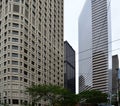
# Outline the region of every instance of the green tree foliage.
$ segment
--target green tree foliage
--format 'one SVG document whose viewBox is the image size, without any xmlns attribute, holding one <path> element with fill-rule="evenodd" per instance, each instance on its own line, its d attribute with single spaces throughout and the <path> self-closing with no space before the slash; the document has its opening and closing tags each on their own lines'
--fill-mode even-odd
<svg viewBox="0 0 120 106">
<path fill-rule="evenodd" d="M 31 96 L 32 100 L 32 101 L 34 104 L 41 101 L 42 100 L 48 100 L 50 105 L 51 106 L 74 106 L 78 101 L 77 95 L 76 95 L 72 93 L 66 89 L 62 87 L 53 85 L 34 85 L 34 86 L 27 88 L 27 93 L 28 91 Z"/>
<path fill-rule="evenodd" d="M 9 106 L 9 105 L 4 103 L 0 103 L 0 106 Z"/>
<path fill-rule="evenodd" d="M 106 103 L 107 101 L 107 96 L 109 96 L 105 93 L 100 92 L 102 91 L 94 90 L 88 90 L 86 91 L 82 91 L 84 92 L 79 93 L 79 99 L 81 103 L 94 103 L 92 104 L 101 103 Z"/>
<path fill-rule="evenodd" d="M 61 106 L 75 106 L 75 103 L 76 105 L 79 101 L 78 95 L 75 95 L 75 94 L 68 91 L 69 92 L 65 92 L 62 94 L 63 100 L 61 102 Z"/>
</svg>

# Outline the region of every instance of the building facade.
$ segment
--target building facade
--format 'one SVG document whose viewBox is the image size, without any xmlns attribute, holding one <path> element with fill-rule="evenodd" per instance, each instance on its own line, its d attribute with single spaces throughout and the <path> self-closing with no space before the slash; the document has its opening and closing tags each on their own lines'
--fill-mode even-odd
<svg viewBox="0 0 120 106">
<path fill-rule="evenodd" d="M 73 48 L 71 46 L 66 40 L 64 43 L 64 87 L 68 89 L 74 93 L 75 93 L 75 52 Z"/>
<path fill-rule="evenodd" d="M 112 94 L 117 94 L 118 86 L 119 85 L 118 82 L 119 78 L 118 80 L 119 68 L 119 64 L 118 55 L 114 55 L 113 57 L 112 55 Z"/>
<path fill-rule="evenodd" d="M 80 80 L 79 86 L 80 91 L 86 90 L 85 86 L 86 87 L 87 85 L 87 89 L 96 89 L 105 92 L 109 92 L 110 94 L 112 83 L 111 85 L 112 74 L 111 74 L 112 72 L 111 67 L 112 69 L 112 64 L 111 45 L 111 38 L 110 19 L 110 4 L 108 0 L 86 0 L 86 2 L 84 6 L 81 14 L 79 18 L 79 75 L 83 77 L 81 78 L 84 79 L 84 86 L 81 84 L 82 80 Z"/>
<path fill-rule="evenodd" d="M 2 103 L 6 103 L 10 106 L 20 106 L 24 101 L 25 103 L 29 102 L 29 97 L 28 95 L 24 93 L 26 87 L 28 87 L 34 84 L 52 84 L 62 86 L 64 86 L 64 53 L 63 30 L 63 0 L 0 0 L 0 100 Z"/>
</svg>

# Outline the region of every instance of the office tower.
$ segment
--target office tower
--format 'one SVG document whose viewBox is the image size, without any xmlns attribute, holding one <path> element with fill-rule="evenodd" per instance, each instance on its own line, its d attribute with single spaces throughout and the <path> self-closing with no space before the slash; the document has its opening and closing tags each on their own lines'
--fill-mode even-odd
<svg viewBox="0 0 120 106">
<path fill-rule="evenodd" d="M 24 92 L 26 87 L 36 84 L 52 84 L 57 85 L 64 86 L 64 60 L 63 55 L 64 49 L 63 44 L 64 46 L 63 37 L 63 0 L 0 0 L 0 100 L 1 102 L 9 104 L 9 106 L 20 106 L 21 103 L 25 102 L 29 102 L 29 95 L 25 94 Z"/>
<path fill-rule="evenodd" d="M 72 92 L 75 93 L 75 52 L 71 45 L 66 41 L 64 43 L 64 87 L 68 89 Z"/>
<path fill-rule="evenodd" d="M 119 72 L 119 64 L 118 55 L 113 55 L 112 58 L 112 95 L 114 95 L 113 97 L 113 101 L 117 101 L 117 99 L 115 95 L 116 95 L 117 95 L 119 87 L 118 88 L 119 84 L 118 74 Z"/>
<path fill-rule="evenodd" d="M 112 64 L 111 45 L 111 39 L 110 20 L 110 2 L 107 0 L 86 0 L 86 2 L 84 6 L 81 14 L 79 18 L 79 73 L 82 78 L 83 80 L 84 78 L 84 86 L 82 86 L 81 82 L 83 83 L 82 79 L 79 84 L 80 88 L 81 91 L 86 90 L 85 86 L 89 86 L 86 88 L 93 89 L 94 89 L 109 93 L 110 93 L 112 84 L 111 85 L 112 74 L 111 70 Z"/>
</svg>

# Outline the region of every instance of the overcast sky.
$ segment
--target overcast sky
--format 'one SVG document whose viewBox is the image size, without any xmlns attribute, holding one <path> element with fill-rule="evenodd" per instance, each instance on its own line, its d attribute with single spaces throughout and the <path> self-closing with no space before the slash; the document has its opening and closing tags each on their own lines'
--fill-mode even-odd
<svg viewBox="0 0 120 106">
<path fill-rule="evenodd" d="M 77 66 L 78 62 L 78 18 L 82 10 L 83 5 L 84 7 L 85 0 L 64 0 L 64 40 L 67 40 L 75 50 L 76 52 L 76 69 L 78 74 L 78 64 Z M 111 1 L 110 5 L 111 3 L 111 23 L 112 39 L 112 52 L 113 56 L 115 54 L 120 54 L 120 0 L 109 0 Z"/>
</svg>

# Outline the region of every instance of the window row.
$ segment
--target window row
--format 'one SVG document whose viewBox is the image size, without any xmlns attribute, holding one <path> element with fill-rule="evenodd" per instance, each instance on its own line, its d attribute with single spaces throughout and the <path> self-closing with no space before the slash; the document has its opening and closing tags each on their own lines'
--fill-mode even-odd
<svg viewBox="0 0 120 106">
<path fill-rule="evenodd" d="M 1 77 L 0 82 L 9 80 L 18 81 L 18 80 L 23 81 L 26 83 L 30 80 L 27 79 L 22 77 L 14 76 L 8 76 L 3 78 L 2 79 Z M 35 77 L 33 76 L 31 76 L 32 80 L 35 80 Z M 36 79 L 39 81 L 42 79 L 40 78 Z"/>
</svg>

